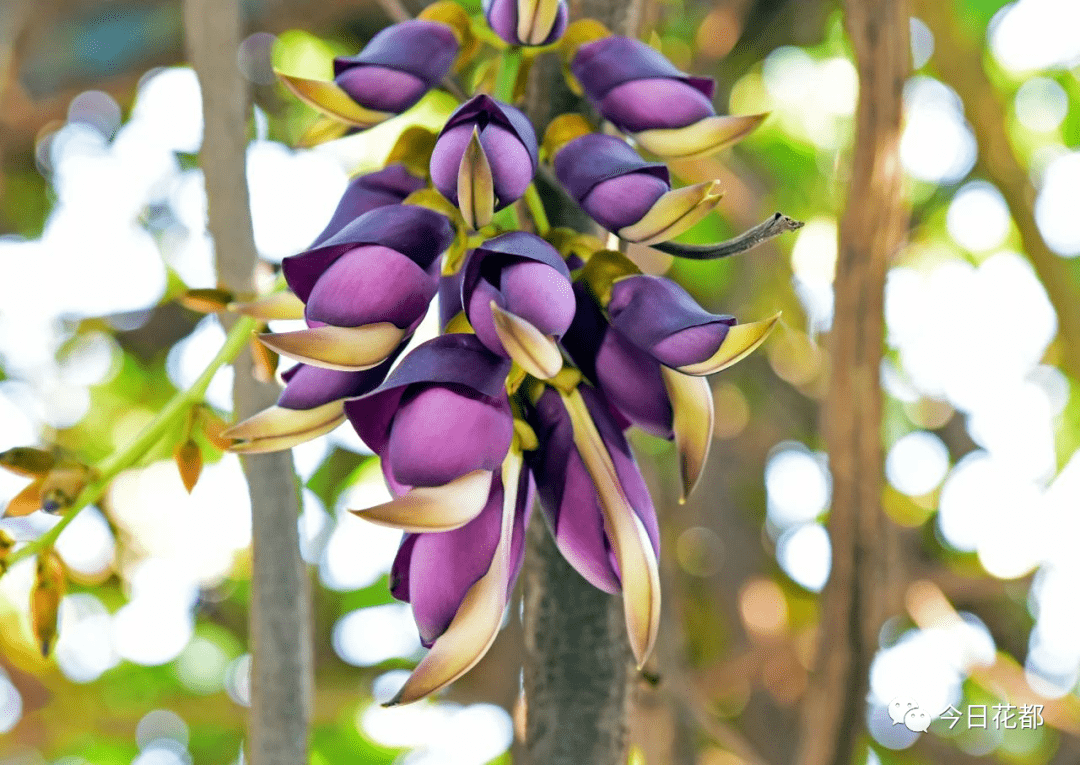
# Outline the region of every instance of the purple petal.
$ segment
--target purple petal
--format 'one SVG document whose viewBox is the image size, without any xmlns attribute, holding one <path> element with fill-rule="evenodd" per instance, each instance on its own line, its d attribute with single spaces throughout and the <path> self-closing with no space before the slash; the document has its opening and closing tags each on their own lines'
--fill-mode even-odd
<svg viewBox="0 0 1080 765">
<path fill-rule="evenodd" d="M 559 181 L 577 201 L 582 202 L 596 185 L 606 180 L 632 173 L 643 173 L 657 178 L 670 188 L 670 180 L 667 166 L 661 163 L 649 163 L 642 159 L 635 150 L 624 141 L 614 136 L 596 133 L 591 133 L 579 137 L 566 144 L 557 154 L 554 161 L 554 168 Z"/>
<path fill-rule="evenodd" d="M 513 431 L 512 416 L 506 395 L 492 399 L 464 386 L 409 386 L 403 396 L 392 422 L 385 456 L 397 483 L 409 486 L 440 486 L 475 470 L 497 470 L 509 449 Z"/>
<path fill-rule="evenodd" d="M 608 399 L 626 418 L 646 432 L 659 437 L 668 438 L 672 436 L 672 409 L 657 361 L 646 352 L 636 346 L 617 330 L 613 329 L 605 335 L 596 358 L 597 383 Z"/>
<path fill-rule="evenodd" d="M 405 533 L 402 537 L 399 548 L 392 565 L 389 578 L 389 587 L 391 594 L 395 599 L 408 602 L 409 598 L 410 580 L 409 573 L 411 565 L 411 559 L 415 542 L 419 535 L 414 533 Z"/>
<path fill-rule="evenodd" d="M 446 130 L 439 136 L 433 150 L 430 162 L 430 173 L 433 185 L 441 194 L 452 202 L 457 204 L 457 186 L 458 170 L 473 131 L 473 125 L 469 124 Z"/>
<path fill-rule="evenodd" d="M 613 87 L 598 103 L 598 108 L 604 116 L 621 129 L 630 133 L 652 129 L 686 127 L 716 113 L 711 100 L 695 87 L 681 80 L 661 78 L 648 78 L 629 81 Z"/>
<path fill-rule="evenodd" d="M 410 194 L 424 187 L 424 181 L 410 174 L 402 165 L 395 164 L 377 172 L 356 177 L 349 184 L 325 229 L 316 239 L 311 247 L 316 247 L 364 213 L 376 208 L 400 203 Z"/>
<path fill-rule="evenodd" d="M 492 285 L 482 279 L 473 290 L 469 298 L 467 316 L 477 336 L 484 345 L 494 353 L 504 356 L 508 355 L 495 329 L 494 320 L 489 304 L 493 301 L 501 308 L 506 309 L 506 301 L 502 294 Z"/>
<path fill-rule="evenodd" d="M 666 57 L 644 42 L 623 36 L 609 36 L 582 46 L 577 52 L 571 64 L 571 71 L 581 84 L 590 99 L 598 102 L 615 87 L 631 80 L 662 78 L 678 80 L 689 84 L 711 100 L 714 94 L 715 84 L 712 79 L 686 75 L 675 67 Z"/>
<path fill-rule="evenodd" d="M 331 370 L 304 364 L 299 364 L 283 373 L 286 385 L 278 401 L 278 406 L 289 409 L 303 410 L 312 409 L 330 402 L 351 398 L 370 392 L 382 382 L 401 349 L 383 363 L 371 369 L 357 372 Z"/>
<path fill-rule="evenodd" d="M 335 83 L 360 105 L 369 109 L 397 114 L 406 110 L 417 102 L 427 91 L 429 87 L 426 82 L 411 74 L 382 66 L 363 65 L 349 68 L 335 78 Z"/>
<path fill-rule="evenodd" d="M 733 316 L 713 314 L 706 311 L 678 284 L 662 277 L 646 275 L 635 275 L 616 281 L 612 288 L 612 296 L 608 309 L 612 324 L 639 347 L 650 353 L 665 365 L 675 367 L 700 362 L 713 355 L 726 337 L 729 328 L 737 322 Z"/>
<path fill-rule="evenodd" d="M 308 298 L 305 314 L 308 318 L 337 326 L 350 327 L 389 321 L 400 328 L 410 328 L 422 318 L 437 290 L 437 280 L 406 256 L 392 249 L 375 245 L 367 245 L 348 251 L 335 261 L 318 279 Z"/>
<path fill-rule="evenodd" d="M 526 44 L 518 37 L 517 30 L 519 17 L 517 0 L 486 0 L 483 4 L 484 13 L 489 25 L 498 36 L 510 45 L 522 45 Z M 568 19 L 568 10 L 566 2 L 560 2 L 555 20 L 552 29 L 546 38 L 538 45 L 548 45 L 560 38 L 565 31 Z"/>
<path fill-rule="evenodd" d="M 505 309 L 530 322 L 544 334 L 560 337 L 566 332 L 572 322 L 575 310 L 575 300 L 571 283 L 561 272 L 544 263 L 532 261 L 525 261 L 511 264 L 502 269 L 500 291 L 505 299 Z"/>
<path fill-rule="evenodd" d="M 479 135 L 480 143 L 490 163 L 498 207 L 503 207 L 520 198 L 532 181 L 534 170 L 531 164 L 531 157 L 527 149 L 515 132 L 493 124 L 482 129 Z"/>
<path fill-rule="evenodd" d="M 455 231 L 446 217 L 427 208 L 410 205 L 397 205 L 377 208 L 363 214 L 324 241 L 302 253 L 285 258 L 282 263 L 283 272 L 290 287 L 302 301 L 307 302 L 317 280 L 343 254 L 362 245 L 380 245 L 406 255 L 422 269 L 427 270 L 454 239 Z"/>
<path fill-rule="evenodd" d="M 492 399 L 505 396 L 505 379 L 510 370 L 510 361 L 490 352 L 474 334 L 451 334 L 437 337 L 418 346 L 406 355 L 381 386 L 368 394 L 346 402 L 345 411 L 354 428 L 371 450 L 380 454 L 385 452 L 388 439 L 390 426 L 406 388 L 414 384 L 432 383 L 465 386 Z"/>
<path fill-rule="evenodd" d="M 498 545 L 501 528 L 503 493 L 501 481 L 496 477 L 486 506 L 476 518 L 460 528 L 453 531 L 414 535 L 408 556 L 408 599 L 412 606 L 423 644 L 428 647 L 448 628 L 470 587 L 487 573 Z"/>
<path fill-rule="evenodd" d="M 389 26 L 376 34 L 358 55 L 347 57 L 339 57 L 334 59 L 334 71 L 335 77 L 352 68 L 365 65 L 381 66 L 410 74 L 432 87 L 449 73 L 459 48 L 457 37 L 449 26 L 436 22 L 412 20 Z"/>
<path fill-rule="evenodd" d="M 462 272 L 460 269 L 452 275 L 444 275 L 439 278 L 438 297 L 440 320 L 440 329 L 444 330 L 452 319 L 463 310 L 461 299 L 461 286 Z"/>
<path fill-rule="evenodd" d="M 582 208 L 595 220 L 607 229 L 615 231 L 640 221 L 660 197 L 670 189 L 669 185 L 656 177 L 642 173 L 631 173 L 602 181 L 596 185 L 581 202 Z"/>
</svg>

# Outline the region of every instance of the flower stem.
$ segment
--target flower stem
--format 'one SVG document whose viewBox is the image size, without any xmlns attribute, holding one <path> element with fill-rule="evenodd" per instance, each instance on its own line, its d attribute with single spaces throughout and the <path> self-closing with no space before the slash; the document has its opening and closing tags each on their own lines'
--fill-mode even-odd
<svg viewBox="0 0 1080 765">
<path fill-rule="evenodd" d="M 524 196 L 524 200 L 532 217 L 537 234 L 542 237 L 546 235 L 550 228 L 550 224 L 542 201 L 534 183 L 530 183 L 525 192 Z"/>
<path fill-rule="evenodd" d="M 520 48 L 512 47 L 506 51 L 500 59 L 497 74 L 493 95 L 497 99 L 506 103 L 513 103 L 514 97 L 514 92 L 522 60 Z"/>
<path fill-rule="evenodd" d="M 218 353 L 190 388 L 177 393 L 131 443 L 102 462 L 97 468 L 95 480 L 86 486 L 58 523 L 39 537 L 14 552 L 8 559 L 9 568 L 19 561 L 32 556 L 53 545 L 62 532 L 84 508 L 100 499 L 110 483 L 119 473 L 135 464 L 162 438 L 177 421 L 187 416 L 189 408 L 202 400 L 213 377 L 220 368 L 233 361 L 247 343 L 258 322 L 251 317 L 241 317 L 232 328 Z"/>
</svg>

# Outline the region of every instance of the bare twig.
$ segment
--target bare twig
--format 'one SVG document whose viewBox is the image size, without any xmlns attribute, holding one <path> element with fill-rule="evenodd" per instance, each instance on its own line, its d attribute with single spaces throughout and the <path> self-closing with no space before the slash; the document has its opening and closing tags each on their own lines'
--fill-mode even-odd
<svg viewBox="0 0 1080 765">
<path fill-rule="evenodd" d="M 824 592 L 816 665 L 809 690 L 803 699 L 798 765 L 850 765 L 863 736 L 869 665 L 875 651 L 881 623 L 898 598 L 889 576 L 897 539 L 880 507 L 882 487 L 882 395 L 878 377 L 884 341 L 884 288 L 887 265 L 901 245 L 906 225 L 899 154 L 902 86 L 909 68 L 908 11 L 904 0 L 846 0 L 847 23 L 856 54 L 860 84 L 855 147 L 847 208 L 842 219 L 835 286 L 835 317 L 830 339 L 832 367 L 824 424 L 833 481 L 833 497 L 829 523 L 833 557 L 831 576 Z"/>
<path fill-rule="evenodd" d="M 250 612 L 252 667 L 252 701 L 249 725 L 248 756 L 253 765 L 294 765 L 308 761 L 308 728 L 313 691 L 309 593 L 298 541 L 299 492 L 290 452 L 242 457 L 252 503 L 253 555 Z M 247 86 L 237 67 L 235 53 L 241 38 L 241 14 L 238 0 L 184 0 L 184 16 L 188 48 L 201 85 L 205 128 L 200 160 L 206 180 L 210 232 L 214 239 L 219 277 L 224 286 L 238 292 L 251 291 L 256 257 L 245 172 L 249 106 Z M 252 355 L 247 351 L 235 365 L 234 412 L 242 419 L 275 402 L 277 387 L 258 383 L 254 377 Z"/>
<path fill-rule="evenodd" d="M 793 219 L 777 211 L 766 220 L 732 239 L 712 245 L 699 245 L 665 242 L 652 245 L 653 248 L 671 255 L 694 260 L 714 260 L 745 252 L 784 233 L 797 230 L 803 227 L 804 223 Z"/>
</svg>

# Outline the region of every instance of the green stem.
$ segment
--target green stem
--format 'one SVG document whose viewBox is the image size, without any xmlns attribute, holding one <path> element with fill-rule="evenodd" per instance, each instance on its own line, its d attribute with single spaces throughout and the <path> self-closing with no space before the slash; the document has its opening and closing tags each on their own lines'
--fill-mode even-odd
<svg viewBox="0 0 1080 765">
<path fill-rule="evenodd" d="M 187 411 L 190 406 L 202 400 L 211 381 L 218 370 L 235 359 L 245 346 L 258 324 L 256 319 L 244 316 L 235 323 L 218 353 L 191 387 L 177 393 L 131 443 L 102 462 L 95 472 L 96 479 L 86 486 L 54 527 L 16 551 L 7 559 L 8 567 L 53 545 L 62 532 L 84 508 L 100 499 L 113 479 L 122 471 L 132 466 L 150 450 Z"/>
<path fill-rule="evenodd" d="M 506 103 L 513 103 L 515 87 L 522 60 L 520 48 L 512 47 L 506 51 L 500 59 L 498 69 L 493 97 Z"/>
<path fill-rule="evenodd" d="M 536 188 L 535 183 L 530 183 L 525 192 L 524 196 L 524 200 L 532 217 L 537 234 L 541 236 L 545 236 L 550 228 L 550 224 L 542 201 Z"/>
</svg>

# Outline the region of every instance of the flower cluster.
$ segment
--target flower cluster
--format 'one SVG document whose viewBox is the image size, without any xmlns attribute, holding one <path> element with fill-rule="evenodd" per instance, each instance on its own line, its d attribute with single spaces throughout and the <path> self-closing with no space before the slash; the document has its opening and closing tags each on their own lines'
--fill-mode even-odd
<svg viewBox="0 0 1080 765">
<path fill-rule="evenodd" d="M 716 116 L 710 80 L 682 74 L 652 47 L 608 33 L 593 21 L 568 25 L 564 0 L 488 0 L 483 8 L 491 29 L 501 41 L 485 63 L 489 68 L 558 43 L 570 81 L 623 137 L 595 129 L 582 115 L 564 115 L 548 126 L 541 151 L 534 126 L 514 105 L 515 77 L 495 94 L 479 92 L 463 101 L 437 135 L 403 138 L 385 169 L 353 180 L 327 227 L 307 250 L 283 261 L 283 276 L 303 306 L 304 329 L 260 336 L 265 346 L 300 363 L 281 375 L 286 386 L 277 405 L 227 430 L 237 452 L 285 449 L 349 422 L 380 461 L 393 500 L 355 513 L 405 532 L 390 577 L 393 596 L 410 603 L 427 653 L 394 701 L 410 702 L 444 687 L 479 662 L 497 634 L 522 562 L 525 531 L 535 496 L 561 553 L 586 580 L 606 592 L 622 593 L 630 645 L 641 664 L 655 641 L 660 610 L 658 516 L 624 433 L 632 426 L 676 443 L 685 493 L 690 492 L 703 468 L 712 434 L 712 399 L 706 377 L 745 357 L 764 340 L 777 318 L 747 324 L 703 310 L 684 289 L 666 278 L 642 274 L 613 242 L 661 243 L 685 231 L 714 209 L 720 196 L 715 182 L 677 188 L 666 165 L 642 159 L 639 149 L 659 157 L 685 157 L 714 151 L 745 135 L 762 118 Z M 363 128 L 406 110 L 455 71 L 486 66 L 464 10 L 440 1 L 415 20 L 382 30 L 357 56 L 335 59 L 333 82 L 281 77 L 302 99 L 352 128 Z M 592 235 L 550 227 L 533 181 L 543 161 L 552 178 L 611 236 L 608 248 Z M 442 334 L 419 344 L 412 336 L 438 294 Z M 532 226 L 520 226 L 527 208 Z"/>
</svg>

